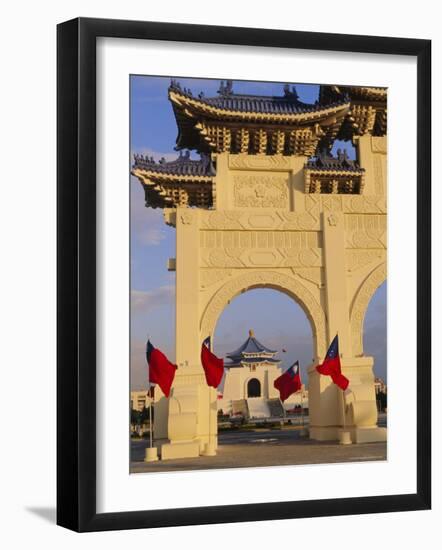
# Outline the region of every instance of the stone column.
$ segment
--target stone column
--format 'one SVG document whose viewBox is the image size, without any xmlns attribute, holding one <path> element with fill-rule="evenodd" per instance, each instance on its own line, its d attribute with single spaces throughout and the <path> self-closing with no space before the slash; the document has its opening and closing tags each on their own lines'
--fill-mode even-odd
<svg viewBox="0 0 442 550">
<path fill-rule="evenodd" d="M 343 213 L 330 211 L 322 214 L 323 245 L 324 249 L 325 279 L 325 306 L 327 318 L 327 345 L 331 343 L 337 333 L 339 336 L 339 345 L 341 357 L 346 357 L 350 356 L 350 338 L 348 308 L 346 271 L 345 248 L 345 231 Z M 309 380 L 310 438 L 321 440 L 330 440 L 337 439 L 339 431 L 343 424 L 343 410 L 342 391 L 332 382 L 330 377 L 321 375 L 316 371 L 315 364 L 308 369 Z"/>
<path fill-rule="evenodd" d="M 199 366 L 200 358 L 199 323 L 199 209 L 177 208 L 176 219 L 176 360 L 177 364 L 186 364 L 190 366 Z"/>
<path fill-rule="evenodd" d="M 216 390 L 208 387 L 200 361 L 200 354 L 202 338 L 199 326 L 199 294 L 200 290 L 199 277 L 200 262 L 199 223 L 199 209 L 177 208 L 176 215 L 176 361 L 178 368 L 166 410 L 162 409 L 163 414 L 167 413 L 167 442 L 161 445 L 161 459 L 195 457 L 204 452 L 208 443 L 212 443 L 212 448 L 216 448 L 217 431 L 216 416 Z"/>
<path fill-rule="evenodd" d="M 359 164 L 366 171 L 364 176 L 365 184 L 363 193 L 366 195 L 386 196 L 387 162 L 387 140 L 386 136 L 375 137 L 370 135 L 365 135 L 357 138 L 356 142 Z"/>
<path fill-rule="evenodd" d="M 353 348 L 349 358 L 343 360 L 343 369 L 350 382 L 346 397 L 347 413 L 346 422 L 350 429 L 353 442 L 386 441 L 386 429 L 377 427 L 378 419 L 374 384 L 373 357 L 365 356 L 361 351 Z M 387 136 L 377 137 L 366 135 L 358 138 L 356 142 L 360 166 L 365 169 L 365 183 L 363 194 L 374 197 L 379 201 L 386 196 L 387 174 Z M 359 285 L 364 285 L 365 275 L 359 280 Z M 363 321 L 359 330 L 363 331 Z"/>
<path fill-rule="evenodd" d="M 342 213 L 338 212 L 324 212 L 322 221 L 325 271 L 326 312 L 328 321 L 328 343 L 330 343 L 337 333 L 339 336 L 339 345 L 341 356 L 348 356 L 350 353 L 350 342 L 346 271 L 345 244 L 345 236 L 344 221 Z"/>
<path fill-rule="evenodd" d="M 354 357 L 352 352 L 349 315 L 350 307 L 348 295 L 345 250 L 345 232 L 344 215 L 340 212 L 324 212 L 323 217 L 323 238 L 325 269 L 325 296 L 327 319 L 327 331 L 329 344 L 338 332 L 342 373 L 351 381 L 345 393 L 333 383 L 330 377 L 320 375 L 313 364 L 309 370 L 310 437 L 319 440 L 338 440 L 339 432 L 344 424 L 345 413 L 345 427 L 350 432 L 352 441 L 358 443 L 386 440 L 386 430 L 377 426 L 377 414 L 374 388 L 373 357 Z"/>
</svg>

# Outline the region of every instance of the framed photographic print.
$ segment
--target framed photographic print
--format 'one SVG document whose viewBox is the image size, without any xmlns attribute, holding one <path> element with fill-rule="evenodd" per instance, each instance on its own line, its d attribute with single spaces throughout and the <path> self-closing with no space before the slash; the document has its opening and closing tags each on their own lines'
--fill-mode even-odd
<svg viewBox="0 0 442 550">
<path fill-rule="evenodd" d="M 426 509 L 430 508 L 430 204 L 430 41 L 423 40 L 77 18 L 58 26 L 58 524 L 79 531 L 90 531 Z"/>
</svg>

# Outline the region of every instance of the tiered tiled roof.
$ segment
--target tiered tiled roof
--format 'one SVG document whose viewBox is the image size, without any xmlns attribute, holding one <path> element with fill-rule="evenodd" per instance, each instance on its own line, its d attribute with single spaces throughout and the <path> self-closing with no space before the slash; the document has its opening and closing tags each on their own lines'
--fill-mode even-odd
<svg viewBox="0 0 442 550">
<path fill-rule="evenodd" d="M 169 98 L 173 107 L 179 131 L 176 144 L 177 149 L 186 148 L 201 151 L 259 154 L 312 155 L 321 139 L 325 136 L 332 142 L 350 108 L 349 100 L 339 97 L 336 102 L 328 101 L 325 106 L 319 102 L 308 104 L 300 101 L 294 87 L 285 86 L 281 96 L 260 96 L 233 93 L 231 81 L 222 82 L 217 97 L 207 97 L 201 93 L 196 96 L 187 88 L 182 88 L 178 81 L 172 81 L 169 90 Z"/>
<path fill-rule="evenodd" d="M 365 171 L 358 164 L 355 160 L 351 160 L 348 156 L 347 151 L 338 149 L 336 158 L 334 157 L 325 150 L 321 151 L 317 156 L 306 163 L 304 170 L 305 192 L 310 193 L 354 194 L 358 194 L 362 193 L 364 182 L 364 177 Z"/>
<path fill-rule="evenodd" d="M 210 155 L 226 152 L 236 154 L 301 156 L 314 158 L 306 163 L 304 170 L 306 193 L 330 193 L 361 194 L 364 186 L 364 170 L 343 151 L 334 158 L 328 153 L 335 139 L 356 141 L 362 135 L 385 136 L 387 129 L 387 88 L 320 85 L 319 99 L 313 105 L 300 101 L 294 86 L 284 85 L 281 96 L 262 96 L 234 93 L 231 81 L 222 82 L 216 96 L 208 97 L 201 93 L 196 96 L 173 79 L 168 91 L 178 127 L 177 150 L 192 149 L 201 153 L 201 160 L 192 160 L 188 151 L 172 161 L 161 159 L 157 162 L 151 157 L 136 154 L 131 173 L 140 180 L 145 191 L 146 205 L 156 207 L 194 206 L 205 209 L 214 207 L 215 170 Z"/>
<path fill-rule="evenodd" d="M 215 171 L 209 156 L 203 156 L 197 160 L 190 159 L 190 153 L 187 151 L 184 155 L 181 151 L 178 158 L 172 161 L 166 161 L 163 156 L 157 163 L 152 157 L 134 154 L 134 168 L 138 168 L 158 173 L 169 174 L 174 174 L 182 176 L 215 176 Z"/>
<path fill-rule="evenodd" d="M 230 359 L 231 363 L 226 365 L 227 368 L 239 367 L 266 362 L 268 363 L 279 364 L 281 361 L 275 358 L 277 351 L 271 350 L 262 344 L 255 338 L 252 330 L 250 330 L 248 339 L 235 351 L 228 353 L 226 357 Z"/>
<path fill-rule="evenodd" d="M 367 134 L 375 136 L 385 136 L 387 131 L 387 88 L 377 87 L 337 86 L 320 86 L 319 101 L 324 104 L 333 104 L 337 101 L 342 100 L 350 101 L 351 105 L 350 111 L 345 118 L 337 135 L 337 139 L 347 140 Z"/>
<path fill-rule="evenodd" d="M 317 156 L 307 162 L 306 167 L 312 170 L 327 171 L 325 170 L 338 171 L 346 171 L 357 172 L 364 171 L 359 166 L 355 160 L 350 159 L 346 150 L 337 149 L 337 157 L 334 157 L 325 150 L 320 151 Z"/>
<path fill-rule="evenodd" d="M 138 178 L 143 185 L 145 192 L 146 205 L 153 207 L 196 206 L 208 209 L 213 203 L 212 190 L 215 173 L 210 157 L 204 155 L 198 160 L 191 159 L 188 151 L 184 154 L 180 152 L 179 157 L 172 161 L 167 161 L 163 158 L 156 162 L 152 157 L 135 154 L 132 175 Z"/>
<path fill-rule="evenodd" d="M 318 103 L 310 104 L 300 101 L 295 87 L 290 88 L 287 84 L 284 88 L 284 94 L 281 96 L 267 96 L 247 94 L 238 94 L 233 92 L 231 81 L 227 81 L 225 85 L 222 81 L 217 97 L 207 97 L 201 93 L 198 96 L 198 100 L 203 104 L 229 112 L 249 113 L 253 117 L 253 113 L 291 115 L 305 113 L 310 113 L 321 110 L 321 106 Z M 192 92 L 187 89 L 184 93 L 178 82 L 173 81 L 169 90 L 181 92 L 193 98 Z M 336 104 L 343 103 L 339 99 Z"/>
</svg>

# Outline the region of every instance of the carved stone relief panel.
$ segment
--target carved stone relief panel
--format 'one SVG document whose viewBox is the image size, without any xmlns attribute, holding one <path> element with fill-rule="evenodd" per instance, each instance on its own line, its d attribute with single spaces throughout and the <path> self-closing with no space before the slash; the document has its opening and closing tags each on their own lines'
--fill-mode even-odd
<svg viewBox="0 0 442 550">
<path fill-rule="evenodd" d="M 185 225 L 189 225 L 193 223 L 196 217 L 195 212 L 189 209 L 188 209 L 180 211 L 180 216 L 179 216 L 181 223 Z"/>
<path fill-rule="evenodd" d="M 384 251 L 379 249 L 375 250 L 369 250 L 346 250 L 346 259 L 347 271 L 351 273 L 367 266 L 380 260 L 384 259 L 385 255 Z"/>
<path fill-rule="evenodd" d="M 233 211 L 229 210 L 217 211 L 200 211 L 200 225 L 201 229 L 223 230 L 248 229 L 248 230 L 259 229 L 265 230 L 270 229 L 300 231 L 320 231 L 320 226 L 319 203 L 314 202 L 311 206 L 310 210 L 300 213 L 285 211 L 267 211 L 249 213 L 242 211 Z"/>
<path fill-rule="evenodd" d="M 321 248 L 266 248 L 254 248 L 250 249 L 234 248 L 221 248 L 207 249 L 201 249 L 200 259 L 201 263 L 201 267 L 224 268 L 263 267 L 319 267 L 323 265 L 323 257 Z"/>
<path fill-rule="evenodd" d="M 282 155 L 229 155 L 229 168 L 234 169 L 269 170 L 285 170 L 289 171 L 291 167 L 289 158 Z"/>
<path fill-rule="evenodd" d="M 200 230 L 200 244 L 201 248 L 239 248 L 243 249 L 266 248 L 319 248 L 321 241 L 319 232 L 311 231 L 264 231 L 236 230 L 226 231 L 218 230 L 214 231 Z"/>
<path fill-rule="evenodd" d="M 321 200 L 322 208 L 324 212 L 333 211 L 343 211 L 343 196 L 337 196 L 329 195 L 327 196 L 321 196 Z"/>
<path fill-rule="evenodd" d="M 364 195 L 360 196 L 348 196 L 342 197 L 345 212 L 348 213 L 386 213 L 387 209 L 386 200 L 385 196 L 381 195 Z"/>
<path fill-rule="evenodd" d="M 380 155 L 375 155 L 373 160 L 374 174 L 374 180 L 375 190 L 376 194 L 380 195 L 384 193 L 384 179 L 382 165 L 382 159 Z"/>
<path fill-rule="evenodd" d="M 231 269 L 200 269 L 200 285 L 201 289 L 205 289 L 215 284 L 226 280 L 230 277 L 233 272 Z"/>
<path fill-rule="evenodd" d="M 362 213 L 366 214 L 371 213 L 386 213 L 387 209 L 385 196 L 381 193 L 376 195 L 345 195 L 341 196 L 327 195 L 320 195 L 321 209 L 325 212 L 334 211 L 338 212 L 343 211 L 346 213 Z"/>
<path fill-rule="evenodd" d="M 292 272 L 296 275 L 312 283 L 321 289 L 325 287 L 324 280 L 324 269 L 320 267 L 314 267 L 310 268 L 292 268 Z"/>
<path fill-rule="evenodd" d="M 387 244 L 387 217 L 384 215 L 368 215 L 348 214 L 345 217 L 346 233 L 346 248 L 379 249 L 377 248 L 385 249 Z"/>
<path fill-rule="evenodd" d="M 299 214 L 291 212 L 280 213 L 282 218 L 284 219 L 284 223 L 282 225 L 282 229 L 293 230 L 320 230 L 320 222 L 319 207 L 313 209 Z"/>
<path fill-rule="evenodd" d="M 302 267 L 321 266 L 323 262 L 321 243 L 321 233 L 312 231 L 219 231 L 200 230 L 200 258 L 202 267 L 227 268 L 276 266 L 283 267 L 291 267 L 295 266 Z"/>
<path fill-rule="evenodd" d="M 372 136 L 371 139 L 371 144 L 372 152 L 377 153 L 381 153 L 386 154 L 387 152 L 387 141 L 385 137 L 383 136 L 377 137 L 379 136 Z"/>
<path fill-rule="evenodd" d="M 238 211 L 229 211 L 224 210 L 220 211 L 200 211 L 201 221 L 200 228 L 213 229 L 242 229 L 243 225 L 240 220 L 242 216 L 242 213 Z"/>
<path fill-rule="evenodd" d="M 239 175 L 233 177 L 234 183 L 233 189 L 235 206 L 241 208 L 271 208 L 288 209 L 289 205 L 288 184 L 288 176 L 254 175 Z"/>
</svg>

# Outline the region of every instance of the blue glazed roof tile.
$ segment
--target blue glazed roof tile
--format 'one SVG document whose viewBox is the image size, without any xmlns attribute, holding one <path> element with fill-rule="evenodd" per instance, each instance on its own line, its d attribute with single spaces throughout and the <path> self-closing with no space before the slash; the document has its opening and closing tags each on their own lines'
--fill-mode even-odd
<svg viewBox="0 0 442 550">
<path fill-rule="evenodd" d="M 236 356 L 234 357 L 240 356 L 245 353 L 246 354 L 263 353 L 274 353 L 272 354 L 278 353 L 274 350 L 271 350 L 262 344 L 255 338 L 253 336 L 249 336 L 245 343 L 236 350 L 226 355 L 230 357 Z"/>
<path fill-rule="evenodd" d="M 206 97 L 202 92 L 195 97 L 188 88 L 182 87 L 178 81 L 172 80 L 169 89 L 197 100 L 201 103 L 228 111 L 249 112 L 272 114 L 294 114 L 318 111 L 331 106 L 344 104 L 349 100 L 343 94 L 336 97 L 335 101 L 328 101 L 326 105 L 318 102 L 310 104 L 300 101 L 295 86 L 284 85 L 282 96 L 270 96 L 246 94 L 238 94 L 233 92 L 232 81 L 221 82 L 217 96 L 210 97 Z"/>
<path fill-rule="evenodd" d="M 232 356 L 231 363 L 226 363 L 225 366 L 227 368 L 232 368 L 241 367 L 243 363 L 248 363 L 253 364 L 266 362 L 271 363 L 277 364 L 281 363 L 279 359 L 262 357 L 240 357 L 242 356 L 236 358 L 236 361 Z"/>
</svg>

